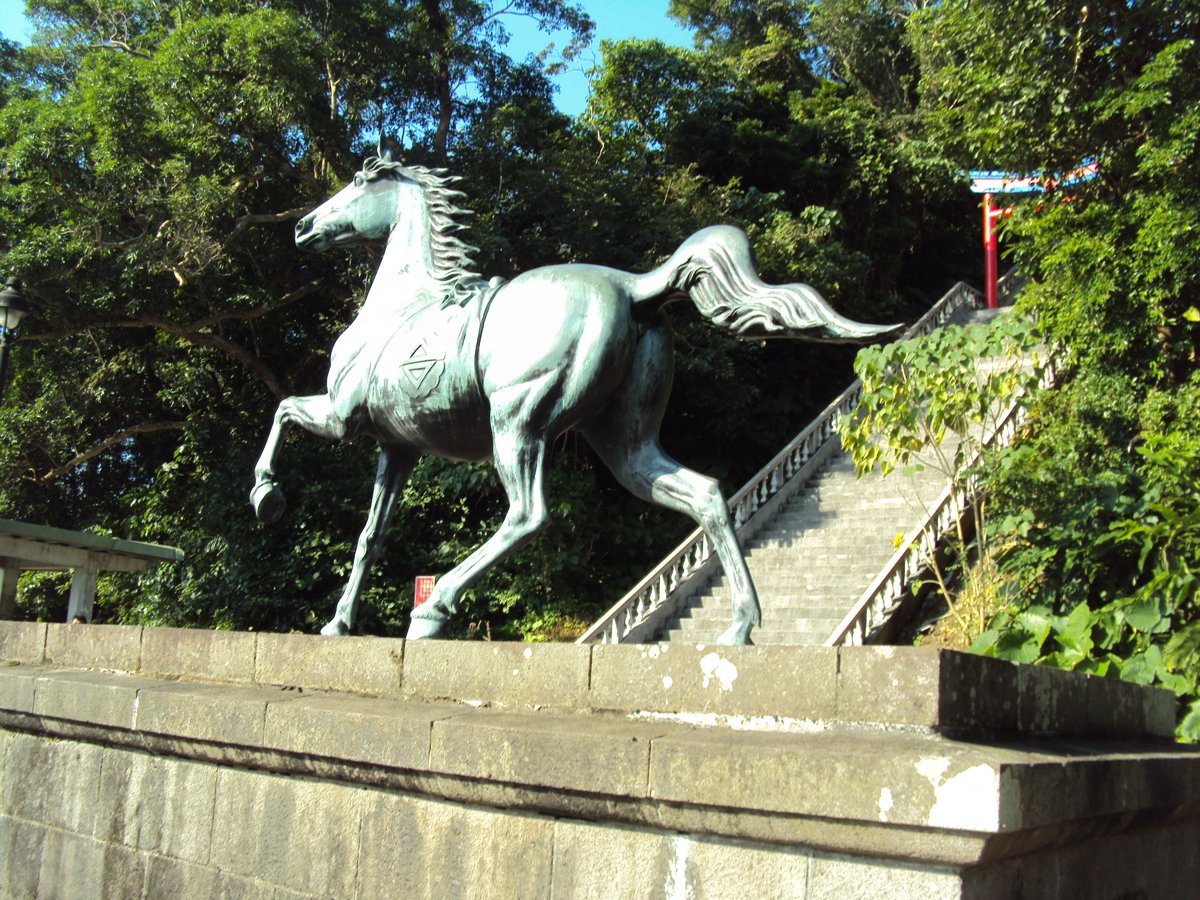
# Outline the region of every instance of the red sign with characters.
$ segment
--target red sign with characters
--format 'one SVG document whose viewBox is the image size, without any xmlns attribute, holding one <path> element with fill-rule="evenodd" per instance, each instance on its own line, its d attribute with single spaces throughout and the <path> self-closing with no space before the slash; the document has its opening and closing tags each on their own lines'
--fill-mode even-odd
<svg viewBox="0 0 1200 900">
<path fill-rule="evenodd" d="M 415 577 L 414 590 L 414 608 L 419 606 L 430 598 L 433 592 L 436 580 L 435 576 L 429 575 L 423 575 Z"/>
</svg>

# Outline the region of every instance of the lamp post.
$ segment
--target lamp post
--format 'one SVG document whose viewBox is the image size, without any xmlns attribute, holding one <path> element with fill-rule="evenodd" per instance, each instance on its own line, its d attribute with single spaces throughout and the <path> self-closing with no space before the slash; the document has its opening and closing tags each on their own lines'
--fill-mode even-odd
<svg viewBox="0 0 1200 900">
<path fill-rule="evenodd" d="M 13 277 L 9 277 L 0 293 L 0 399 L 2 399 L 6 385 L 9 348 L 17 341 L 20 323 L 32 309 L 20 289 L 20 279 Z"/>
</svg>

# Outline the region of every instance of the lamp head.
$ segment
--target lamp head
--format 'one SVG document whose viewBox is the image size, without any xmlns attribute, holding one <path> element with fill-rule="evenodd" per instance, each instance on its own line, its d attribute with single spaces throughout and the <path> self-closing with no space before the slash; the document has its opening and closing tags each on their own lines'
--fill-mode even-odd
<svg viewBox="0 0 1200 900">
<path fill-rule="evenodd" d="M 11 334 L 16 332 L 25 316 L 31 311 L 30 305 L 20 290 L 21 286 L 20 280 L 15 277 L 9 277 L 0 291 L 0 328 L 6 334 Z"/>
</svg>

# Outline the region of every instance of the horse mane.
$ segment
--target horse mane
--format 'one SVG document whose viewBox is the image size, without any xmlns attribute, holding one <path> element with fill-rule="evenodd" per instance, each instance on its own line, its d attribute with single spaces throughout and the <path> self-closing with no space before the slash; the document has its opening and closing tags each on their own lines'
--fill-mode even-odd
<svg viewBox="0 0 1200 900">
<path fill-rule="evenodd" d="M 443 305 L 466 303 L 485 282 L 476 269 L 474 254 L 479 250 L 455 235 L 468 227 L 457 218 L 470 215 L 473 211 L 458 206 L 456 202 L 467 195 L 450 186 L 462 179 L 447 174 L 445 169 L 432 169 L 417 165 L 409 165 L 379 157 L 370 157 L 364 163 L 361 175 L 370 180 L 386 175 L 408 179 L 422 187 L 430 219 L 430 245 L 433 262 L 432 276 L 445 287 Z"/>
</svg>

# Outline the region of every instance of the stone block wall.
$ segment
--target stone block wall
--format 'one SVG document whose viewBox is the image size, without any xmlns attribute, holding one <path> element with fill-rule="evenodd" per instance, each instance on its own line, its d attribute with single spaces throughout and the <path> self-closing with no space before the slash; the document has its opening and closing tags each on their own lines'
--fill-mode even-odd
<svg viewBox="0 0 1200 900">
<path fill-rule="evenodd" d="M 590 647 L 347 639 L 0 622 L 0 897 L 920 897 L 1191 897 L 1200 871 L 1200 754 L 1170 742 L 1171 698 L 1159 691 L 944 652 L 879 648 Z"/>
</svg>

